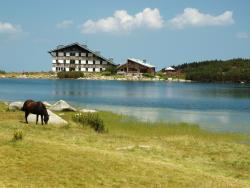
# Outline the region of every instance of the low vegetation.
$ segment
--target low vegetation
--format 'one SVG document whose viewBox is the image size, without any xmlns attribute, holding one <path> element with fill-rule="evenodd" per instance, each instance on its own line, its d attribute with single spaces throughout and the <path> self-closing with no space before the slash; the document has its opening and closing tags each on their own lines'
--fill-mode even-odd
<svg viewBox="0 0 250 188">
<path fill-rule="evenodd" d="M 3 70 L 0 70 L 0 74 L 5 74 L 7 73 Z"/>
<path fill-rule="evenodd" d="M 79 71 L 72 71 L 68 72 L 62 71 L 57 73 L 57 77 L 60 79 L 75 79 L 79 78 L 84 77 L 84 73 Z"/>
<path fill-rule="evenodd" d="M 14 130 L 13 137 L 12 141 L 13 140 L 14 141 L 22 140 L 23 139 L 23 135 L 22 131 L 17 129 L 18 130 Z"/>
<path fill-rule="evenodd" d="M 189 80 L 205 82 L 250 82 L 250 59 L 230 59 L 232 60 L 221 61 L 223 60 L 218 60 L 206 61 L 190 63 L 187 63 L 174 67 L 180 70 L 186 74 L 186 79 Z"/>
<path fill-rule="evenodd" d="M 97 113 L 78 113 L 74 114 L 72 118 L 75 122 L 79 123 L 83 126 L 89 126 L 97 132 L 100 133 L 105 132 L 105 127 L 103 121 L 99 116 Z"/>
<path fill-rule="evenodd" d="M 147 73 L 143 73 L 143 75 L 141 76 L 148 78 L 154 78 L 156 76 L 153 74 Z"/>
<path fill-rule="evenodd" d="M 69 112 L 57 113 L 63 118 L 68 121 L 70 125 L 61 127 L 50 125 L 43 126 L 23 123 L 23 112 L 8 112 L 4 104 L 0 102 L 0 187 L 223 187 L 227 188 L 234 187 L 250 187 L 250 155 L 249 136 L 230 133 L 213 133 L 202 130 L 197 125 L 164 123 L 157 123 L 141 122 L 133 118 L 108 112 L 99 112 L 98 116 L 109 131 L 104 134 L 99 134 L 89 126 L 84 126 L 79 122 L 72 119 L 76 112 Z M 12 141 L 14 130 L 20 130 L 26 138 L 16 142 Z"/>
<path fill-rule="evenodd" d="M 110 66 L 106 68 L 107 69 L 100 74 L 104 76 L 109 76 L 116 75 L 117 71 L 117 68 L 114 66 Z"/>
</svg>

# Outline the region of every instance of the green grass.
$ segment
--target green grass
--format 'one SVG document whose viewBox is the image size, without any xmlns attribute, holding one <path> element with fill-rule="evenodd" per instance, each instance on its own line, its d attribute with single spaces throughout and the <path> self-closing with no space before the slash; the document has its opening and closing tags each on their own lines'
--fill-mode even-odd
<svg viewBox="0 0 250 188">
<path fill-rule="evenodd" d="M 109 132 L 100 134 L 88 127 L 83 127 L 73 121 L 71 116 L 75 113 L 67 112 L 59 113 L 65 119 L 69 121 L 69 125 L 61 127 L 50 125 L 43 126 L 32 124 L 27 125 L 23 123 L 23 112 L 7 112 L 4 104 L 0 104 L 0 187 L 250 187 L 250 149 L 249 144 L 243 144 L 249 141 L 249 135 L 213 133 L 202 130 L 196 125 L 163 123 L 152 123 L 140 122 L 132 118 L 107 112 L 100 112 L 99 114 Z M 15 142 L 12 141 L 15 130 L 22 131 L 23 139 Z"/>
</svg>

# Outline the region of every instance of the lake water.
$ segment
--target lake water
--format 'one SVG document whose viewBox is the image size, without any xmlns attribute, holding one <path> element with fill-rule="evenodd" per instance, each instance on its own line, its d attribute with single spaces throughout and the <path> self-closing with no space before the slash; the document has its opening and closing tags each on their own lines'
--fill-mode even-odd
<svg viewBox="0 0 250 188">
<path fill-rule="evenodd" d="M 102 110 L 106 110 L 125 114 L 132 115 L 142 120 L 149 121 L 161 121 L 182 122 L 197 123 L 203 128 L 215 131 L 246 132 L 250 132 L 250 85 L 244 84 L 221 84 L 187 83 L 153 82 L 109 81 L 77 80 L 46 80 L 24 79 L 0 79 L 0 100 L 5 101 L 13 101 L 31 99 L 52 102 L 62 99 L 67 101 L 73 105 L 80 107 L 94 108 Z"/>
</svg>

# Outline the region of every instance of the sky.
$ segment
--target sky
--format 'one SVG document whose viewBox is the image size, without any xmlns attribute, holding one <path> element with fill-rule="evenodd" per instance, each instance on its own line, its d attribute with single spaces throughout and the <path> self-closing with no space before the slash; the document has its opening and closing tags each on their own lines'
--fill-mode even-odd
<svg viewBox="0 0 250 188">
<path fill-rule="evenodd" d="M 155 65 L 158 70 L 164 67 L 190 62 L 215 59 L 246 58 L 250 58 L 250 10 L 250 1 L 246 0 L 128 0 L 124 1 L 120 0 L 93 0 L 89 1 L 85 0 L 44 0 L 40 1 L 30 0 L 0 0 L 0 70 L 11 71 L 47 71 L 51 70 L 51 58 L 47 51 L 61 44 L 67 44 L 78 42 L 87 44 L 89 48 L 96 51 L 100 51 L 103 56 L 107 58 L 114 58 L 115 64 L 121 64 L 125 62 L 127 58 L 133 58 L 146 59 L 148 63 Z"/>
</svg>

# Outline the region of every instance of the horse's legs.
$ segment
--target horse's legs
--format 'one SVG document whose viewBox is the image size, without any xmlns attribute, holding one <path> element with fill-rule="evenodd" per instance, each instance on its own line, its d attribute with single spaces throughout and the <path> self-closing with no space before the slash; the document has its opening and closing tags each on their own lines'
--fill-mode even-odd
<svg viewBox="0 0 250 188">
<path fill-rule="evenodd" d="M 38 122 L 39 115 L 36 115 L 36 125 Z"/>
<path fill-rule="evenodd" d="M 41 122 L 43 126 L 43 115 L 41 115 Z"/>
<path fill-rule="evenodd" d="M 25 120 L 28 125 L 28 121 L 27 118 L 29 114 L 29 112 L 25 111 Z"/>
</svg>

